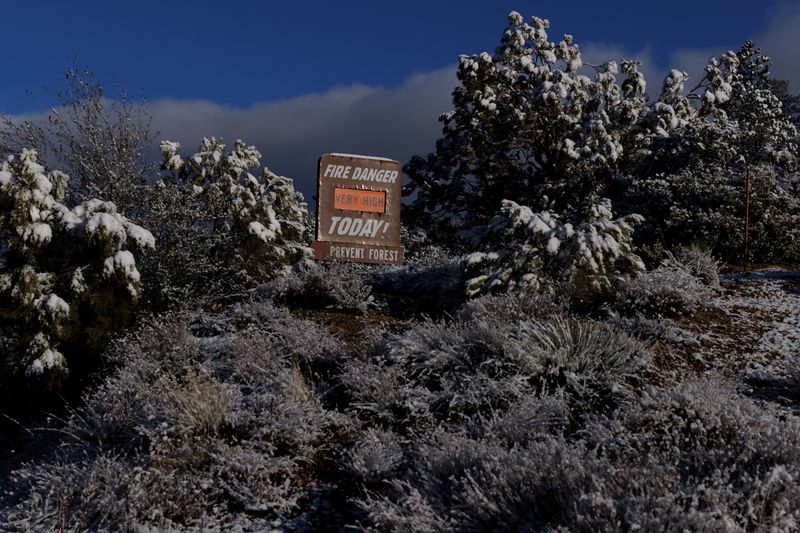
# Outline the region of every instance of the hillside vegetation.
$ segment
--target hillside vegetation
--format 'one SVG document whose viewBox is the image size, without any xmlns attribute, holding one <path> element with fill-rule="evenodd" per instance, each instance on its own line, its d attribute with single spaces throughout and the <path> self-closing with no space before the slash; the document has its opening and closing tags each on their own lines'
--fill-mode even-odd
<svg viewBox="0 0 800 533">
<path fill-rule="evenodd" d="M 432 153 L 408 161 L 402 236 L 408 262 L 400 267 L 313 262 L 309 208 L 291 180 L 265 168 L 255 146 L 206 137 L 191 156 L 176 142 L 162 140 L 160 164 L 142 159 L 154 135 L 136 102 L 107 100 L 89 73 L 68 72 L 62 111 L 45 125 L 5 120 L 0 144 L 7 153 L 0 178 L 0 531 L 662 531 L 797 531 L 800 525 L 800 278 L 800 210 L 796 100 L 769 76 L 769 60 L 751 42 L 711 60 L 701 81 L 688 89 L 686 73 L 672 69 L 660 87 L 649 86 L 634 61 L 585 64 L 571 35 L 551 43 L 546 20 L 511 13 L 495 53 L 460 57 L 452 111 L 441 116 L 442 134 Z M 743 257 L 745 182 L 751 183 L 749 257 Z M 747 274 L 732 266 L 748 260 L 759 267 Z"/>
</svg>

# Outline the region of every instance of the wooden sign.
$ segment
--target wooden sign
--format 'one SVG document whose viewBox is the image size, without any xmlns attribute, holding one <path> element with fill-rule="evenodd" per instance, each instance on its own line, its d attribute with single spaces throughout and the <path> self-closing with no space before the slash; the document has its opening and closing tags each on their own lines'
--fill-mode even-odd
<svg viewBox="0 0 800 533">
<path fill-rule="evenodd" d="M 318 173 L 316 229 L 316 240 L 312 242 L 315 258 L 325 260 L 338 260 L 382 264 L 402 264 L 404 256 L 400 241 L 400 222 L 402 167 L 399 162 L 382 158 L 335 153 L 323 155 L 319 160 Z"/>
</svg>

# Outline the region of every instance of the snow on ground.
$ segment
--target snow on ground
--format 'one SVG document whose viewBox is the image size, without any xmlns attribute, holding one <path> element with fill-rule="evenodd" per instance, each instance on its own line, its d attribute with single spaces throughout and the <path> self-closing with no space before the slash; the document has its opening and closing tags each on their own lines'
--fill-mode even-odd
<svg viewBox="0 0 800 533">
<path fill-rule="evenodd" d="M 677 324 L 687 333 L 694 334 L 694 341 L 685 343 L 682 349 L 693 360 L 700 363 L 705 373 L 717 373 L 740 380 L 758 389 L 780 389 L 780 384 L 786 376 L 786 364 L 789 359 L 800 355 L 800 271 L 769 269 L 747 273 L 735 272 L 721 276 L 722 291 L 709 307 L 706 313 L 700 313 L 690 320 Z"/>
<path fill-rule="evenodd" d="M 737 273 L 722 277 L 724 281 L 729 281 L 733 284 L 726 293 L 716 304 L 732 318 L 735 326 L 749 332 L 753 341 L 742 347 L 748 356 L 745 361 L 747 370 L 753 370 L 762 365 L 769 366 L 775 361 L 800 352 L 800 271 L 768 270 L 756 272 L 749 276 Z"/>
</svg>

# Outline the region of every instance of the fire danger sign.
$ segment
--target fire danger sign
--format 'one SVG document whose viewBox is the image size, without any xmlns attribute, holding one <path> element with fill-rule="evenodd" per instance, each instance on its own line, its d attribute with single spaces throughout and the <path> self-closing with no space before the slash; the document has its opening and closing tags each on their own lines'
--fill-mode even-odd
<svg viewBox="0 0 800 533">
<path fill-rule="evenodd" d="M 337 260 L 382 264 L 403 264 L 403 250 L 400 246 L 400 222 L 402 167 L 399 162 L 383 158 L 333 153 L 324 155 L 319 159 L 317 197 L 316 240 L 312 244 L 316 259 Z"/>
</svg>

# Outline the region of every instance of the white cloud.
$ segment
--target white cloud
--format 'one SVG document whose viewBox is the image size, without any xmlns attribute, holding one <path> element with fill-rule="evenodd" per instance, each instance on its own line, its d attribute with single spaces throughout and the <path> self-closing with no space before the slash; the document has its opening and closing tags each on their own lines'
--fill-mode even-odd
<svg viewBox="0 0 800 533">
<path fill-rule="evenodd" d="M 737 51 L 742 43 L 749 37 L 762 52 L 770 56 L 772 60 L 771 77 L 790 81 L 790 92 L 797 94 L 800 90 L 800 0 L 780 2 L 770 13 L 765 29 L 750 36 L 742 36 L 741 42 L 700 49 L 682 49 L 674 51 L 671 57 L 671 66 L 687 71 L 695 84 L 704 76 L 703 69 L 710 58 L 729 50 Z"/>
<path fill-rule="evenodd" d="M 187 101 L 164 99 L 150 104 L 154 128 L 160 131 L 159 138 L 180 141 L 183 153 L 192 153 L 203 136 L 223 137 L 228 144 L 239 138 L 256 146 L 263 155 L 262 161 L 274 171 L 293 178 L 297 186 L 309 199 L 316 186 L 316 166 L 318 157 L 325 152 L 357 153 L 389 157 L 405 163 L 413 154 L 426 154 L 433 150 L 435 141 L 442 131 L 437 117 L 451 108 L 451 93 L 456 83 L 454 65 L 430 73 L 413 76 L 397 87 L 388 89 L 358 85 L 337 88 L 323 93 L 261 103 L 245 108 L 224 106 L 210 101 Z"/>
<path fill-rule="evenodd" d="M 309 199 L 315 188 L 317 159 L 324 152 L 359 153 L 390 157 L 405 163 L 413 154 L 423 155 L 433 150 L 435 141 L 442 131 L 437 117 L 452 108 L 451 93 L 456 84 L 454 64 L 432 72 L 413 76 L 397 87 L 387 88 L 359 85 L 335 88 L 325 92 L 288 99 L 258 103 L 246 108 L 232 107 L 204 100 L 161 99 L 150 103 L 149 109 L 153 116 L 153 127 L 160 131 L 159 138 L 181 141 L 184 153 L 192 153 L 203 136 L 223 137 L 228 144 L 239 138 L 256 146 L 263 154 L 263 161 L 274 171 L 294 178 L 297 186 Z M 582 54 L 587 61 L 598 63 L 611 59 L 637 59 L 643 62 L 641 69 L 648 83 L 648 92 L 653 98 L 659 93 L 664 75 L 671 68 L 685 69 L 696 83 L 702 76 L 702 70 L 709 58 L 726 50 L 732 45 L 698 49 L 675 50 L 668 65 L 656 64 L 649 49 L 634 51 L 614 44 L 590 42 L 582 44 Z M 772 12 L 765 30 L 752 37 L 773 59 L 773 76 L 790 80 L 792 93 L 800 91 L 800 1 L 782 4 Z M 40 119 L 43 114 L 14 117 L 18 119 Z"/>
<path fill-rule="evenodd" d="M 754 43 L 773 59 L 772 74 L 775 78 L 789 80 L 791 93 L 800 94 L 800 1 L 795 0 L 791 2 L 785 2 L 776 7 L 771 15 L 767 29 L 753 37 Z"/>
</svg>

